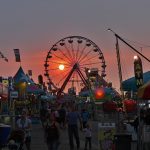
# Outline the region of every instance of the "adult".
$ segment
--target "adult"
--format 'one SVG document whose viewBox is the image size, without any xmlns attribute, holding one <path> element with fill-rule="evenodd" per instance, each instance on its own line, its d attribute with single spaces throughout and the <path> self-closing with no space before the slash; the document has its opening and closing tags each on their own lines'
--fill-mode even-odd
<svg viewBox="0 0 150 150">
<path fill-rule="evenodd" d="M 50 113 L 48 120 L 47 119 L 47 124 L 45 128 L 45 140 L 47 144 L 48 150 L 57 150 L 59 146 L 59 134 L 60 136 L 59 126 L 57 122 L 56 123 L 56 118 L 51 114 Z"/>
<path fill-rule="evenodd" d="M 45 125 L 47 120 L 48 112 L 47 108 L 43 107 L 40 109 L 40 118 L 43 128 L 45 128 Z"/>
<path fill-rule="evenodd" d="M 21 116 L 17 121 L 16 124 L 17 129 L 23 130 L 25 133 L 25 143 L 27 150 L 31 150 L 31 146 L 30 148 L 31 144 L 31 123 L 32 125 L 31 121 L 27 116 L 27 110 L 23 109 Z"/>
<path fill-rule="evenodd" d="M 65 128 L 65 123 L 66 115 L 66 111 L 64 107 L 64 105 L 62 105 L 58 112 L 59 112 L 60 123 L 60 127 L 63 128 Z"/>
<path fill-rule="evenodd" d="M 70 106 L 70 110 L 67 114 L 66 116 L 66 120 L 68 124 L 68 134 L 69 138 L 70 150 L 74 150 L 74 145 L 73 138 L 75 138 L 77 147 L 77 150 L 79 150 L 80 146 L 80 143 L 78 129 L 78 119 L 80 122 L 80 126 L 82 126 L 81 119 L 79 113 L 75 110 L 75 106 Z"/>
</svg>

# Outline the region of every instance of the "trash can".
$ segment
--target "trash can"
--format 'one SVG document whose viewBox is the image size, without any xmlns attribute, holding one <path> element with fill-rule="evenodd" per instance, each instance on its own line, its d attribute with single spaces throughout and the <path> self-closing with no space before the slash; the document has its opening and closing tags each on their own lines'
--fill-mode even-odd
<svg viewBox="0 0 150 150">
<path fill-rule="evenodd" d="M 7 140 L 9 136 L 11 129 L 12 128 L 8 125 L 0 124 L 0 148 L 3 144 L 4 146 L 7 142 Z"/>
<path fill-rule="evenodd" d="M 114 136 L 115 150 L 131 150 L 132 135 L 128 134 L 115 134 Z"/>
</svg>

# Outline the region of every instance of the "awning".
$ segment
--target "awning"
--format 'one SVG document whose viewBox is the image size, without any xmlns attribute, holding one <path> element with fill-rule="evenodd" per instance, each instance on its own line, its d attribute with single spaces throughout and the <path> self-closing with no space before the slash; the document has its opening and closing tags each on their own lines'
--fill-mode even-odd
<svg viewBox="0 0 150 150">
<path fill-rule="evenodd" d="M 136 81 L 135 82 L 135 77 L 132 77 L 122 82 L 123 90 L 126 91 L 130 91 L 137 92 Z M 143 74 L 143 80 L 145 84 L 147 82 L 150 81 L 150 71 L 146 72 Z"/>
<path fill-rule="evenodd" d="M 29 94 L 45 94 L 44 90 L 39 88 L 37 85 L 33 84 L 34 85 L 28 85 L 26 89 L 26 92 Z"/>
<path fill-rule="evenodd" d="M 40 98 L 40 100 L 51 101 L 51 100 L 55 100 L 56 98 L 56 96 L 52 95 L 41 95 Z"/>
</svg>

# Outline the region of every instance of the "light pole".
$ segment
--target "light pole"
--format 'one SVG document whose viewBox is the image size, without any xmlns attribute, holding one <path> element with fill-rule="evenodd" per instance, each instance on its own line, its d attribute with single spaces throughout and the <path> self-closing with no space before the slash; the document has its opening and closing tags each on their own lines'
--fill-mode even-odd
<svg viewBox="0 0 150 150">
<path fill-rule="evenodd" d="M 136 84 L 138 90 L 143 84 L 143 73 L 142 62 L 139 56 L 134 56 L 134 69 Z M 138 144 L 139 150 L 142 150 L 142 144 L 141 140 L 142 141 L 141 137 L 142 133 L 142 127 L 141 120 L 141 116 L 140 111 L 141 113 L 140 105 L 140 101 L 138 98 L 137 103 L 138 108 L 137 113 L 139 125 L 138 128 Z"/>
<path fill-rule="evenodd" d="M 137 56 L 136 58 L 135 56 L 135 61 L 134 66 L 135 64 L 134 68 L 136 66 L 137 71 L 135 75 L 136 75 L 135 78 L 137 75 L 138 79 L 137 77 L 138 81 L 137 79 L 138 83 L 137 81 L 138 84 L 136 84 L 137 86 L 138 89 L 139 87 L 139 86 L 143 85 L 140 83 L 142 83 L 141 81 L 143 80 L 141 80 L 143 76 L 142 69 L 142 63 L 140 66 L 141 60 L 139 56 L 137 60 L 136 61 Z M 150 60 L 141 53 L 128 43 L 121 37 L 117 34 L 111 29 L 108 29 L 108 31 L 110 31 L 115 35 L 116 39 L 117 42 L 119 38 L 119 40 L 120 40 L 134 51 L 140 55 L 142 57 L 149 62 L 150 62 Z M 140 105 L 139 105 L 140 103 L 138 99 L 138 110 L 139 124 L 138 139 L 138 146 L 139 150 L 141 150 L 141 140 L 140 135 L 141 137 L 141 132 L 140 117 Z M 119 46 L 117 49 L 117 43 L 116 46 L 116 50 L 118 49 L 119 51 Z M 140 75 L 139 72 L 139 68 L 141 68 Z M 141 78 L 139 83 L 139 77 Z M 121 79 L 120 77 L 120 81 L 121 83 Z"/>
<path fill-rule="evenodd" d="M 122 98 L 124 98 L 124 94 L 122 84 L 122 70 L 121 65 L 120 54 L 119 47 L 118 36 L 117 35 L 113 30 L 109 29 L 107 30 L 110 31 L 115 35 L 116 41 L 116 49 L 117 59 L 118 69 L 119 77 L 120 89 Z"/>
</svg>

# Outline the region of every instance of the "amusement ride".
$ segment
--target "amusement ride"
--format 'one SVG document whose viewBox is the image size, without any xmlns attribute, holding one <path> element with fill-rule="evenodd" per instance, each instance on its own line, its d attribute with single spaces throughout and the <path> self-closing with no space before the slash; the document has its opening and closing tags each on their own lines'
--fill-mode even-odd
<svg viewBox="0 0 150 150">
<path fill-rule="evenodd" d="M 79 93 L 81 89 L 86 88 L 84 89 L 88 89 L 91 88 L 91 84 L 88 84 L 94 79 L 90 78 L 92 74 L 96 74 L 96 78 L 94 84 L 97 84 L 97 85 L 94 86 L 99 86 L 98 84 L 102 84 L 105 83 L 104 77 L 106 76 L 106 72 L 105 70 L 106 66 L 106 62 L 105 61 L 104 56 L 101 50 L 94 42 L 87 38 L 79 36 L 71 36 L 63 38 L 54 44 L 50 49 L 47 54 L 44 65 L 45 70 L 45 74 L 44 74 L 47 78 L 48 79 L 49 91 L 54 92 L 55 90 L 55 92 L 58 97 L 62 95 L 63 93 L 68 91 L 71 90 L 76 93 Z M 103 80 L 103 83 L 99 83 L 102 82 Z"/>
</svg>

